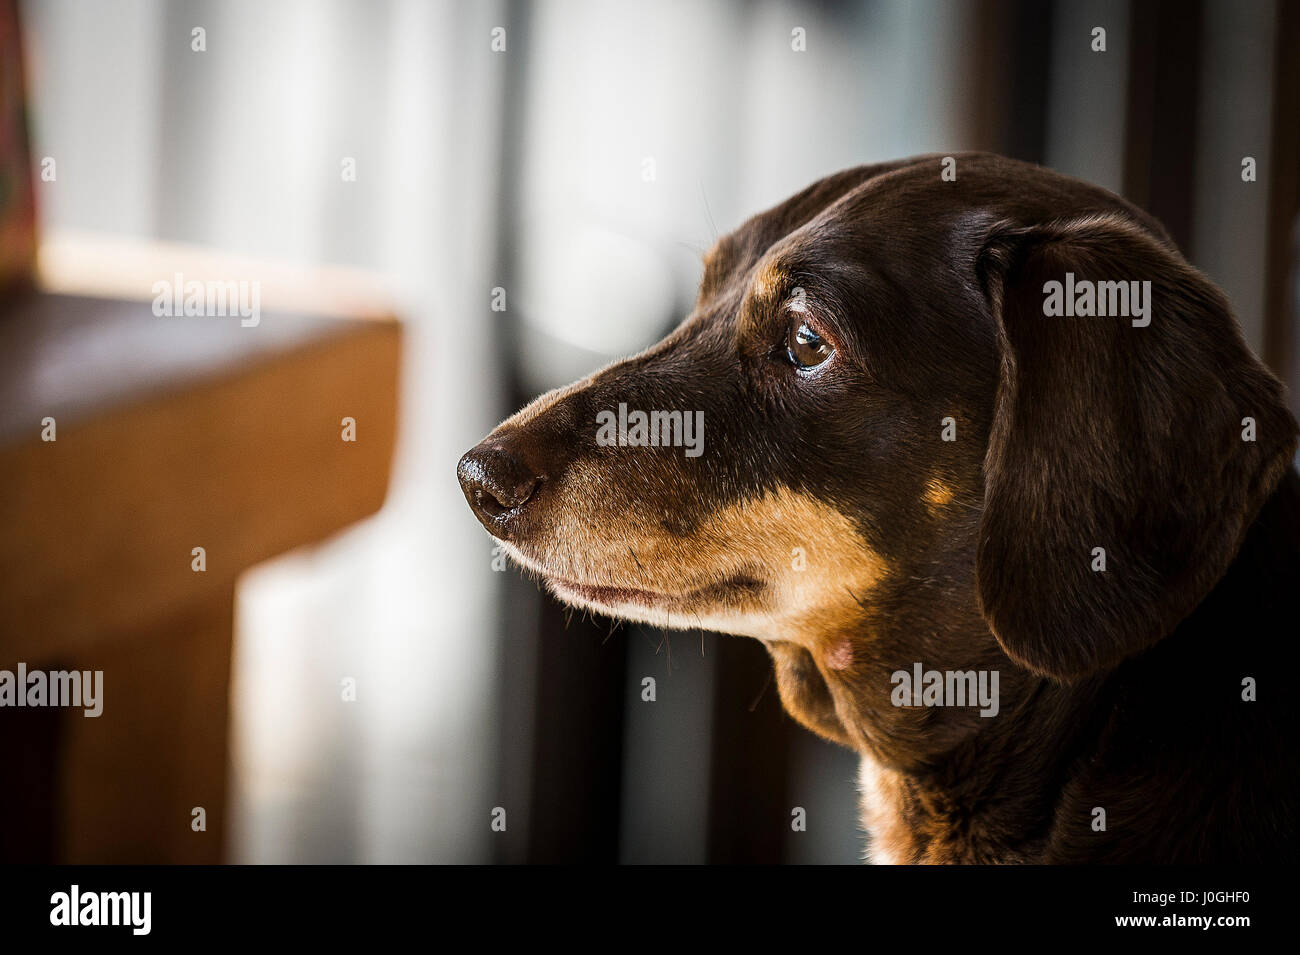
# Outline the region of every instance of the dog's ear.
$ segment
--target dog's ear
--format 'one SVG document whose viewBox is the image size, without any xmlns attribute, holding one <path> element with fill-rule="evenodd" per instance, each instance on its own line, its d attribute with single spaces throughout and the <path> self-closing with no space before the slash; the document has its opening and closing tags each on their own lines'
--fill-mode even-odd
<svg viewBox="0 0 1300 955">
<path fill-rule="evenodd" d="M 976 559 L 977 590 L 982 612 L 999 643 L 1013 660 L 1039 673 L 1064 680 L 1111 667 L 1166 635 L 1192 611 L 1224 574 L 1261 506 L 1288 466 L 1296 447 L 1296 422 L 1284 404 L 1282 386 L 1244 344 L 1224 295 L 1168 245 L 1122 215 L 1110 213 L 1027 227 L 1003 223 L 992 228 L 979 256 L 977 272 L 997 327 L 1001 371 L 985 464 L 985 502 Z M 1111 316 L 1122 307 L 1121 292 L 1128 291 L 1128 317 L 1099 317 L 1099 298 Z"/>
</svg>

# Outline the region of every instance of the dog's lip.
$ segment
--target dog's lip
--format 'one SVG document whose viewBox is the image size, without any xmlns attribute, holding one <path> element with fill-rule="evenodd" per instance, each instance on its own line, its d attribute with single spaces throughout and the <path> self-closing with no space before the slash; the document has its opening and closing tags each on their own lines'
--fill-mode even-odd
<svg viewBox="0 0 1300 955">
<path fill-rule="evenodd" d="M 610 606 L 631 604 L 652 607 L 668 605 L 683 605 L 700 603 L 718 599 L 742 591 L 754 592 L 761 588 L 761 581 L 749 574 L 737 574 L 720 581 L 680 593 L 672 594 L 640 588 L 587 584 L 548 574 L 546 579 L 561 597 L 573 596 L 585 602 Z"/>
<path fill-rule="evenodd" d="M 587 602 L 610 605 L 615 604 L 631 603 L 651 605 L 681 598 L 645 589 L 584 584 L 563 578 L 548 576 L 548 580 L 561 596 L 573 595 Z"/>
</svg>

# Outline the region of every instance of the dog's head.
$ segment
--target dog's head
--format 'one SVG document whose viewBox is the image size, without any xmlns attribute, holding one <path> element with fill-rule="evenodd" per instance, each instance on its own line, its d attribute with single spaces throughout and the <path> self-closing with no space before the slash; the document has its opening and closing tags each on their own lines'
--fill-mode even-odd
<svg viewBox="0 0 1300 955">
<path fill-rule="evenodd" d="M 864 746 L 880 673 L 922 662 L 964 667 L 1010 660 L 1034 673 L 1066 680 L 1109 667 L 1165 636 L 1214 587 L 1294 451 L 1296 427 L 1275 380 L 1244 345 L 1223 295 L 1182 258 L 1156 222 L 1105 190 L 1032 166 L 990 156 L 960 155 L 950 182 L 938 156 L 860 168 L 823 180 L 723 237 L 708 255 L 696 308 L 674 332 L 647 351 L 538 399 L 496 429 L 460 462 L 461 486 L 482 524 L 562 600 L 621 618 L 759 637 L 773 650 L 783 699 L 796 716 L 825 735 Z"/>
</svg>

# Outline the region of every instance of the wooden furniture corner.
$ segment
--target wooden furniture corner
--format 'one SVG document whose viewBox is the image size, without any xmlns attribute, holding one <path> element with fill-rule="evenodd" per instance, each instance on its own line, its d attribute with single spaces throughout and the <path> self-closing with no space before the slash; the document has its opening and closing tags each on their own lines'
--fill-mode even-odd
<svg viewBox="0 0 1300 955">
<path fill-rule="evenodd" d="M 319 541 L 381 508 L 387 491 L 397 423 L 400 327 L 380 290 L 363 273 L 273 267 L 181 247 L 81 236 L 54 237 L 41 248 L 40 291 L 0 305 L 0 636 L 0 669 L 103 671 L 103 715 L 89 718 L 76 708 L 0 708 L 0 760 L 7 781 L 0 791 L 0 860 L 87 863 L 209 863 L 223 860 L 234 592 L 240 572 L 277 554 Z M 238 316 L 159 317 L 151 307 L 152 283 L 177 275 L 258 281 L 263 309 L 256 327 L 243 327 Z M 193 810 L 203 808 L 207 830 L 192 828 Z M 344 418 L 355 421 L 355 441 L 344 441 Z M 202 547 L 205 569 L 196 570 L 195 548 Z"/>
</svg>

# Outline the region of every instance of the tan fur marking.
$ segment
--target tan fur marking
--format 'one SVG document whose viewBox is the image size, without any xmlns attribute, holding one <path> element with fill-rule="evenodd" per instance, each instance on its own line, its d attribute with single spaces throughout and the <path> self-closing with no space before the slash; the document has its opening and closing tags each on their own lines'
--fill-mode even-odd
<svg viewBox="0 0 1300 955">
<path fill-rule="evenodd" d="M 857 601 L 876 586 L 887 572 L 882 558 L 860 537 L 855 526 L 842 513 L 813 497 L 782 488 L 759 499 L 726 507 L 702 527 L 688 545 L 705 565 L 742 567 L 746 562 L 760 562 L 766 582 L 772 587 L 775 599 L 768 613 L 747 622 L 742 634 L 763 638 L 799 640 L 817 631 L 839 630 L 842 623 L 861 614 Z M 803 552 L 803 570 L 793 569 L 796 547 Z"/>
<path fill-rule="evenodd" d="M 953 500 L 954 494 L 953 488 L 947 484 L 937 479 L 932 479 L 927 482 L 925 491 L 922 498 L 934 511 L 944 508 Z"/>
<path fill-rule="evenodd" d="M 861 615 L 860 601 L 888 573 L 882 558 L 861 538 L 851 520 L 816 498 L 781 488 L 759 498 L 722 508 L 686 538 L 673 537 L 623 503 L 604 465 L 582 462 L 570 469 L 544 553 L 528 559 L 507 544 L 507 550 L 532 569 L 591 584 L 645 588 L 664 593 L 685 593 L 739 574 L 757 575 L 767 587 L 762 606 L 700 612 L 686 617 L 619 606 L 618 616 L 662 626 L 685 628 L 701 627 L 739 635 L 795 641 L 819 656 L 818 635 L 841 632 Z M 802 569 L 796 569 L 796 548 L 802 551 Z"/>
<path fill-rule="evenodd" d="M 753 285 L 755 295 L 760 299 L 767 300 L 776 296 L 787 278 L 785 270 L 778 265 L 772 264 L 767 266 L 755 277 Z"/>
</svg>

